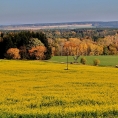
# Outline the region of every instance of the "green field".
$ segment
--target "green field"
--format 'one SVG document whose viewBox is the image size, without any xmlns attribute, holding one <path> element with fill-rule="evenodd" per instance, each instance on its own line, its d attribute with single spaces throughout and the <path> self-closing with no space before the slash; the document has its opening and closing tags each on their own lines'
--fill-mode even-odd
<svg viewBox="0 0 118 118">
<path fill-rule="evenodd" d="M 0 92 L 1 96 L 0 97 L 0 118 L 117 118 L 118 116 L 118 69 L 113 67 L 105 67 L 73 64 L 69 64 L 69 70 L 66 70 L 66 63 L 54 63 L 50 62 L 40 61 L 32 61 L 10 60 L 0 60 Z"/>
<path fill-rule="evenodd" d="M 95 59 L 99 59 L 100 61 L 100 66 L 113 66 L 118 65 L 118 56 L 81 56 L 78 58 L 78 62 L 80 63 L 80 59 L 83 57 L 85 57 L 87 61 L 87 63 L 85 64 L 89 65 L 93 65 L 93 60 Z M 55 56 L 51 58 L 50 61 L 55 62 L 67 62 L 67 56 Z M 69 56 L 68 59 L 69 62 L 74 62 L 73 56 Z"/>
</svg>

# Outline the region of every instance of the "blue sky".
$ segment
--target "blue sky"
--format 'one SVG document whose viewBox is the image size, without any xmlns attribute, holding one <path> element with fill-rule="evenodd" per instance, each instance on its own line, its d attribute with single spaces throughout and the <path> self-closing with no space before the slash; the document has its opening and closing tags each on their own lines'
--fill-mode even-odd
<svg viewBox="0 0 118 118">
<path fill-rule="evenodd" d="M 0 25 L 15 24 L 20 24 L 39 23 L 46 23 L 65 22 L 72 22 L 91 21 L 118 21 L 118 0 L 0 0 Z"/>
</svg>

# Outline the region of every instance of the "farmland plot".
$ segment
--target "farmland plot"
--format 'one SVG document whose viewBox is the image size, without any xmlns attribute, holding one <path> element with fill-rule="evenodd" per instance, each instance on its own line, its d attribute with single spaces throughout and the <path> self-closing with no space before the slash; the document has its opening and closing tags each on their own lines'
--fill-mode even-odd
<svg viewBox="0 0 118 118">
<path fill-rule="evenodd" d="M 97 117 L 101 118 L 108 117 L 118 117 L 118 69 L 111 67 L 100 67 L 81 65 L 69 65 L 69 70 L 66 70 L 66 64 L 62 64 L 46 62 L 36 61 L 26 61 L 4 60 L 0 60 L 0 95 L 1 93 L 0 100 L 0 117 L 6 118 L 11 117 L 24 117 L 22 118 L 29 117 L 39 117 L 46 118 L 44 117 L 56 118 L 65 117 L 69 118 L 74 117 L 80 117 L 86 118 Z"/>
</svg>

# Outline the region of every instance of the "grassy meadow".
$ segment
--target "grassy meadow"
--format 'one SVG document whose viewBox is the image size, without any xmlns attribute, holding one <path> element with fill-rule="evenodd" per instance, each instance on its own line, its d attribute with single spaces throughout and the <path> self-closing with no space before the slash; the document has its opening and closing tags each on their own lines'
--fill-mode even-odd
<svg viewBox="0 0 118 118">
<path fill-rule="evenodd" d="M 117 118 L 118 116 L 118 69 L 113 67 L 106 67 L 85 65 L 81 65 L 69 64 L 69 70 L 66 70 L 66 64 L 48 62 L 40 61 L 32 61 L 10 60 L 0 60 L 0 118 Z"/>
<path fill-rule="evenodd" d="M 99 59 L 100 61 L 100 65 L 98 66 L 113 66 L 118 65 L 118 56 L 114 56 L 110 55 L 111 56 L 81 56 L 78 58 L 78 62 L 80 63 L 80 59 L 83 57 L 85 57 L 87 61 L 86 64 L 89 65 L 93 65 L 93 60 L 95 59 Z M 53 62 L 66 62 L 67 58 L 66 56 L 55 56 L 51 58 L 50 61 Z M 70 62 L 74 62 L 73 56 L 68 56 L 68 61 Z"/>
</svg>

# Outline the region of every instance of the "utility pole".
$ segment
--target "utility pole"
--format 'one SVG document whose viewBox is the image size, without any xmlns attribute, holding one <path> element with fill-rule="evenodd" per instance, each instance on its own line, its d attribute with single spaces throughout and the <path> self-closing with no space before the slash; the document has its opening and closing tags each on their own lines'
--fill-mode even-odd
<svg viewBox="0 0 118 118">
<path fill-rule="evenodd" d="M 68 48 L 66 48 L 67 54 L 67 71 L 68 69 Z"/>
</svg>

